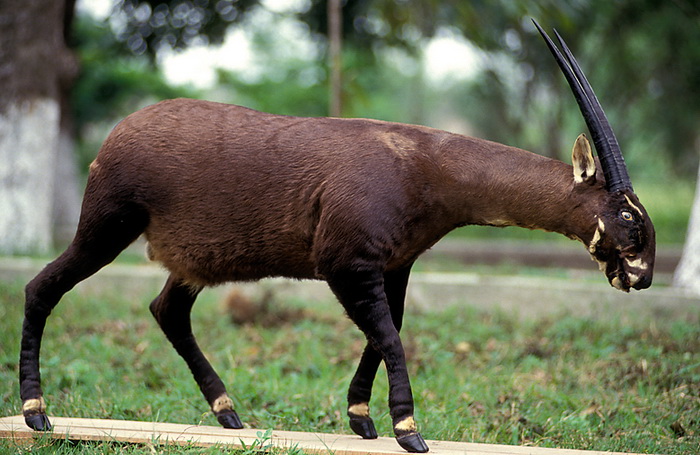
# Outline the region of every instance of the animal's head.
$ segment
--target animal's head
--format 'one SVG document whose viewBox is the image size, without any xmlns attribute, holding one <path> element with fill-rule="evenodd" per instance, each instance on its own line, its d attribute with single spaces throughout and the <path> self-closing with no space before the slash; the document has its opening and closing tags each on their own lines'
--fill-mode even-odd
<svg viewBox="0 0 700 455">
<path fill-rule="evenodd" d="M 594 233 L 588 245 L 588 251 L 598 263 L 612 286 L 627 293 L 632 288 L 640 290 L 651 286 L 655 256 L 655 232 L 651 219 L 634 192 L 618 142 L 598 100 L 573 55 L 559 34 L 555 32 L 563 51 L 563 55 L 539 25 L 533 20 L 569 83 L 590 131 L 604 176 L 603 184 L 596 174 L 597 169 L 588 140 L 582 134 L 576 141 L 573 152 L 574 176 L 577 184 L 598 186 L 600 193 L 596 207 Z"/>
</svg>

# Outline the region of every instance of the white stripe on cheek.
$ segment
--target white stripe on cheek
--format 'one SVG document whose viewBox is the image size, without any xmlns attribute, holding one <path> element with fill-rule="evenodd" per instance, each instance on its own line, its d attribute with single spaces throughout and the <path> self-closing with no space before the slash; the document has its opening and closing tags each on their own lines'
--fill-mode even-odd
<svg viewBox="0 0 700 455">
<path fill-rule="evenodd" d="M 597 248 L 597 244 L 601 241 L 602 235 L 605 231 L 605 225 L 603 221 L 598 217 L 598 227 L 597 227 L 588 249 L 591 254 L 595 252 Z"/>
</svg>

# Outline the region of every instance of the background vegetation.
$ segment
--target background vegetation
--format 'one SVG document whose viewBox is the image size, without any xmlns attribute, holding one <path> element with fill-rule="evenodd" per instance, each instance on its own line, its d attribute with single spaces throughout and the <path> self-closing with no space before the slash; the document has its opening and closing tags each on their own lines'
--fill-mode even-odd
<svg viewBox="0 0 700 455">
<path fill-rule="evenodd" d="M 575 2 L 493 1 L 447 2 L 435 0 L 408 1 L 346 0 L 343 4 L 345 115 L 389 118 L 399 121 L 437 122 L 445 112 L 458 116 L 481 135 L 568 160 L 571 139 L 583 126 L 563 80 L 531 24 L 530 17 L 559 30 L 576 53 L 605 104 L 633 166 L 658 176 L 657 161 L 690 178 L 698 157 L 696 145 L 700 95 L 700 6 L 691 1 L 627 0 L 613 2 L 594 0 Z M 328 43 L 325 0 L 299 0 L 283 11 L 270 9 L 271 1 L 119 0 L 107 21 L 98 24 L 81 14 L 71 42 L 84 62 L 102 53 L 101 62 L 122 66 L 126 59 L 149 63 L 142 73 L 153 74 L 160 57 L 189 46 L 220 43 L 231 29 L 242 29 L 251 38 L 258 68 L 252 82 L 250 69 L 223 77 L 231 101 L 242 95 L 247 103 L 264 110 L 301 115 L 327 114 L 327 73 L 325 55 Z M 430 84 L 430 69 L 422 66 L 426 40 L 438 37 L 467 40 L 480 51 L 479 68 L 470 80 L 456 79 Z M 131 82 L 92 86 L 89 93 L 122 92 L 122 97 L 73 99 L 77 113 L 99 100 L 102 108 L 113 112 L 132 90 L 138 98 L 151 89 L 157 98 L 170 95 L 136 79 Z M 298 38 L 311 43 L 303 62 L 289 57 L 300 44 L 276 40 L 281 20 L 299 29 Z M 94 73 L 95 67 L 87 66 L 76 90 Z M 95 39 L 94 27 L 101 27 L 102 39 Z M 310 100 L 299 106 L 300 98 Z M 86 57 L 86 47 L 94 51 Z"/>
<path fill-rule="evenodd" d="M 529 20 L 534 16 L 549 29 L 555 26 L 574 49 L 598 93 L 619 136 L 635 186 L 654 219 L 661 242 L 683 243 L 691 205 L 699 149 L 700 99 L 700 7 L 695 2 L 646 0 L 559 2 L 508 1 L 482 2 L 347 0 L 343 4 L 343 87 L 344 115 L 425 124 L 480 136 L 568 161 L 572 141 L 585 127 L 570 92 Z M 203 97 L 282 114 L 320 116 L 328 113 L 327 26 L 325 0 L 299 0 L 280 10 L 267 1 L 169 1 L 119 0 L 107 19 L 96 19 L 79 7 L 69 41 L 80 59 L 81 73 L 70 93 L 81 168 L 84 173 L 107 133 L 118 120 L 142 105 L 177 96 Z M 208 88 L 169 84 L 161 69 L 165 58 L 188 47 L 220 44 L 230 31 L 242 31 L 254 57 L 251 66 L 243 70 L 219 70 L 217 84 Z M 438 38 L 470 43 L 478 57 L 470 74 L 434 78 L 426 64 L 427 43 Z M 542 236 L 510 228 L 501 233 L 478 229 L 461 235 L 527 238 Z M 293 42 L 282 30 L 294 28 Z"/>
</svg>

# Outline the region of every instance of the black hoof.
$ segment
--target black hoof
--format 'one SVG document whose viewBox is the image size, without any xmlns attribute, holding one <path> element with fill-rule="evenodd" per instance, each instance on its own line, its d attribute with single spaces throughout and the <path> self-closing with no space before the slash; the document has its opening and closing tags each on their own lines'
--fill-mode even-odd
<svg viewBox="0 0 700 455">
<path fill-rule="evenodd" d="M 428 447 L 420 433 L 411 433 L 406 435 L 397 437 L 396 439 L 399 445 L 404 449 L 409 452 L 414 453 L 425 453 L 429 451 Z"/>
<path fill-rule="evenodd" d="M 36 431 L 48 431 L 52 430 L 52 426 L 46 414 L 33 414 L 35 415 L 25 416 L 25 423 L 31 428 Z"/>
<path fill-rule="evenodd" d="M 356 434 L 360 436 L 364 439 L 377 439 L 378 435 L 376 430 L 372 419 L 367 417 L 362 418 L 350 418 L 349 423 L 351 428 Z"/>
<path fill-rule="evenodd" d="M 224 411 L 217 416 L 217 420 L 224 428 L 235 429 L 242 429 L 243 425 L 239 417 L 235 411 L 231 410 L 232 411 Z"/>
</svg>

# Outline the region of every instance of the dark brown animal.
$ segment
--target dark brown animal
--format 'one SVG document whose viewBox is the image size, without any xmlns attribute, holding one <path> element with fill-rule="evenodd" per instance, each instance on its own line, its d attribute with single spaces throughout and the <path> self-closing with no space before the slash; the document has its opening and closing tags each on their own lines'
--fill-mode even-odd
<svg viewBox="0 0 700 455">
<path fill-rule="evenodd" d="M 361 119 L 303 118 L 272 115 L 230 105 L 183 99 L 162 102 L 134 113 L 115 126 L 91 167 L 77 233 L 69 248 L 27 285 L 20 365 L 20 386 L 26 423 L 37 430 L 50 429 L 38 375 L 40 343 L 46 319 L 64 293 L 114 259 L 128 245 L 143 233 L 149 242 L 149 256 L 171 271 L 163 292 L 150 304 L 151 311 L 178 353 L 185 359 L 219 423 L 228 428 L 243 427 L 223 384 L 196 344 L 190 325 L 190 310 L 201 287 L 237 280 L 254 280 L 271 276 L 325 280 L 368 341 L 348 393 L 350 427 L 365 439 L 378 437 L 368 407 L 374 377 L 381 361 L 385 362 L 390 383 L 389 406 L 397 440 L 407 451 L 424 452 L 428 449 L 413 420 L 414 408 L 400 335 L 408 273 L 417 257 L 453 228 L 465 225 L 519 226 L 558 232 L 583 243 L 614 287 L 624 291 L 647 288 L 651 283 L 656 240 L 651 220 L 632 189 L 617 143 L 599 104 L 562 40 L 566 58 L 548 41 L 580 104 L 600 156 L 601 176 L 586 138 L 580 135 L 573 146 L 573 167 L 520 149 L 424 127 Z"/>
</svg>

